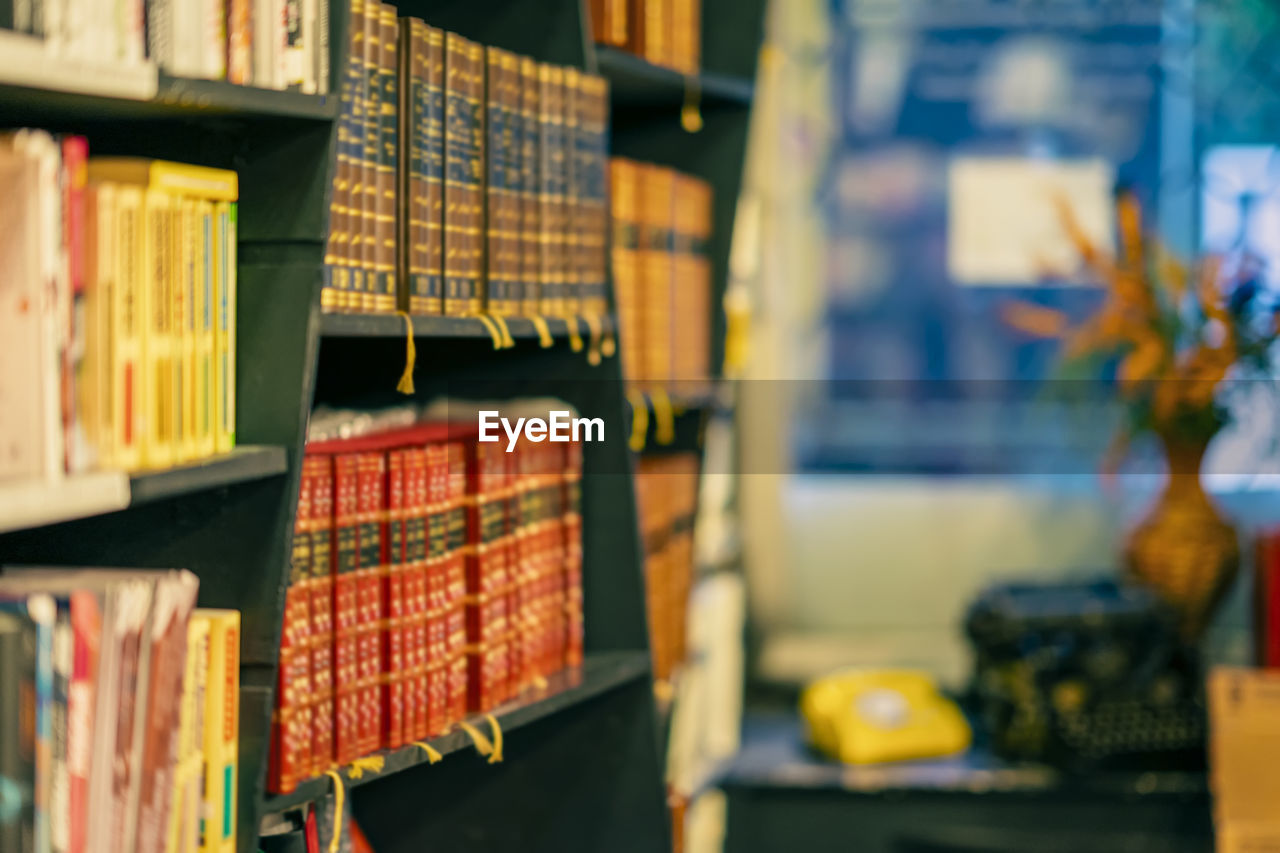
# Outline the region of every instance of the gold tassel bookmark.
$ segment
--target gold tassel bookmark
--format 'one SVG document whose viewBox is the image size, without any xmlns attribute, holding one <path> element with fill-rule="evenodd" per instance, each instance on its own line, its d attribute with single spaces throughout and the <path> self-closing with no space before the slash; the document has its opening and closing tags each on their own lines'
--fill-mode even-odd
<svg viewBox="0 0 1280 853">
<path fill-rule="evenodd" d="M 499 328 L 502 338 L 503 348 L 515 348 L 515 342 L 510 332 L 509 327 L 504 317 L 496 315 L 489 315 L 494 324 Z"/>
<path fill-rule="evenodd" d="M 589 313 L 582 317 L 588 328 L 589 336 L 587 355 L 588 362 L 592 367 L 601 363 L 601 327 L 599 314 Z"/>
<path fill-rule="evenodd" d="M 554 341 L 545 317 L 538 315 L 534 315 L 529 317 L 538 333 L 541 347 L 546 348 L 552 347 Z"/>
<path fill-rule="evenodd" d="M 494 746 L 486 736 L 471 724 L 465 721 L 460 721 L 458 725 L 470 738 L 478 753 L 484 756 L 491 756 L 494 750 Z"/>
<path fill-rule="evenodd" d="M 328 847 L 328 853 L 335 853 L 339 850 L 342 826 L 342 819 L 345 797 L 345 786 L 339 773 L 334 770 L 329 770 L 324 773 L 333 779 L 335 796 L 334 811 L 334 819 L 331 837 Z"/>
<path fill-rule="evenodd" d="M 404 318 L 406 326 L 406 347 L 405 366 L 400 379 L 396 387 L 397 392 L 407 395 L 413 395 L 415 391 L 413 376 L 416 363 L 416 349 L 412 319 L 408 313 L 403 311 L 396 312 Z"/>
<path fill-rule="evenodd" d="M 362 779 L 366 772 L 373 774 L 379 773 L 385 768 L 385 761 L 382 755 L 371 755 L 356 759 L 349 765 L 348 774 L 349 778 L 354 779 Z"/>
<path fill-rule="evenodd" d="M 632 409 L 632 429 L 629 444 L 630 449 L 638 454 L 644 450 L 648 428 L 648 404 L 643 394 L 635 390 L 627 391 L 627 397 Z"/>
<path fill-rule="evenodd" d="M 661 445 L 669 445 L 673 443 L 675 438 L 675 428 L 673 408 L 667 392 L 663 389 L 654 389 L 649 395 L 653 407 L 655 423 L 655 439 Z"/>
<path fill-rule="evenodd" d="M 494 350 L 499 350 L 504 348 L 504 340 L 502 335 L 492 317 L 484 314 L 475 315 L 486 328 L 491 338 Z"/>
<path fill-rule="evenodd" d="M 581 337 L 578 324 L 579 318 L 576 314 L 564 317 L 566 324 L 571 349 L 574 353 L 583 351 L 583 341 Z"/>
<path fill-rule="evenodd" d="M 503 733 L 497 719 L 491 714 L 485 714 L 485 719 L 489 722 L 493 735 L 493 750 L 488 760 L 490 764 L 499 763 L 503 761 Z"/>
<path fill-rule="evenodd" d="M 421 741 L 413 741 L 412 745 L 417 746 L 425 752 L 429 763 L 433 765 L 441 761 L 443 757 L 440 752 L 425 742 Z"/>
<path fill-rule="evenodd" d="M 700 85 L 697 75 L 688 73 L 685 77 L 684 100 L 681 112 L 681 124 L 684 130 L 689 133 L 699 133 L 703 127 L 703 120 L 700 110 Z"/>
</svg>

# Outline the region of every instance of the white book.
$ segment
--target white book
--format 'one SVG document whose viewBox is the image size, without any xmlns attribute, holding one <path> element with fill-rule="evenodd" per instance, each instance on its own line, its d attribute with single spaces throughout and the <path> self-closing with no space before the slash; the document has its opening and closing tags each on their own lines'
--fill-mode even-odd
<svg viewBox="0 0 1280 853">
<path fill-rule="evenodd" d="M 203 0 L 203 19 L 201 28 L 202 60 L 201 77 L 217 80 L 225 79 L 227 75 L 227 12 L 225 0 Z"/>
<path fill-rule="evenodd" d="M 314 55 L 315 61 L 315 70 L 316 92 L 322 95 L 328 94 L 329 90 L 330 64 L 330 27 L 329 0 L 316 0 L 317 10 L 315 31 L 316 35 Z"/>
</svg>

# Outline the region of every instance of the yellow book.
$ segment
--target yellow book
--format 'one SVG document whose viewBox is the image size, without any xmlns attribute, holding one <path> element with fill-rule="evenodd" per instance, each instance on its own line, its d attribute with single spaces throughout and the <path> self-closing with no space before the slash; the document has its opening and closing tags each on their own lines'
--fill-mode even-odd
<svg viewBox="0 0 1280 853">
<path fill-rule="evenodd" d="M 179 195 L 216 201 L 235 201 L 238 197 L 238 175 L 234 171 L 145 158 L 123 157 L 92 157 L 89 162 L 89 180 L 108 180 L 122 183 L 147 186 Z"/>
<path fill-rule="evenodd" d="M 237 204 L 233 202 L 220 202 L 215 205 L 215 240 L 218 263 L 214 283 L 214 389 L 216 405 L 214 415 L 215 452 L 228 452 L 235 446 L 236 297 Z"/>
<path fill-rule="evenodd" d="M 85 290 L 83 303 L 85 331 L 84 352 L 77 384 L 78 404 L 87 439 L 94 452 L 93 463 L 98 467 L 113 468 L 111 422 L 111 384 L 110 295 L 114 273 L 115 233 L 115 193 L 112 184 L 87 186 L 85 198 Z"/>
<path fill-rule="evenodd" d="M 140 468 L 145 428 L 145 400 L 143 370 L 144 318 L 143 295 L 145 290 L 144 241 L 145 230 L 143 192 L 137 187 L 117 187 L 114 192 L 116 203 L 114 252 L 113 256 L 114 284 L 108 297 L 108 324 L 110 341 L 110 457 L 114 467 L 130 471 Z"/>
<path fill-rule="evenodd" d="M 205 685 L 208 673 L 209 620 L 192 617 L 188 626 L 187 654 L 182 685 L 177 758 L 173 782 L 174 789 L 167 833 L 166 853 L 198 853 L 199 835 L 203 762 L 203 732 Z"/>
<path fill-rule="evenodd" d="M 206 682 L 203 742 L 204 764 L 204 785 L 200 853 L 236 853 L 239 698 L 240 615 L 236 610 L 196 609 L 195 617 L 209 620 L 209 643 L 208 672 Z"/>
<path fill-rule="evenodd" d="M 221 273 L 220 253 L 216 251 L 214 204 L 200 200 L 198 207 L 200 251 L 194 317 L 195 344 L 194 355 L 195 412 L 194 419 L 196 455 L 202 458 L 212 455 L 215 450 L 214 414 L 216 409 L 213 362 L 215 346 L 213 299 L 215 291 L 214 278 Z"/>
<path fill-rule="evenodd" d="M 191 322 L 195 279 L 196 250 L 194 245 L 195 219 L 195 200 L 176 197 L 173 201 L 174 225 L 171 243 L 175 262 L 174 288 L 171 301 L 172 314 L 174 373 L 174 462 L 183 462 L 195 456 L 193 422 L 194 399 L 191 384 L 194 355 L 194 328 Z"/>
<path fill-rule="evenodd" d="M 142 256 L 141 330 L 143 338 L 142 355 L 142 418 L 141 451 L 143 468 L 161 468 L 171 466 L 174 460 L 176 443 L 175 418 L 176 408 L 174 396 L 176 388 L 173 303 L 176 274 L 173 239 L 175 220 L 175 199 L 164 191 L 148 189 L 144 191 L 143 212 L 144 250 Z"/>
</svg>

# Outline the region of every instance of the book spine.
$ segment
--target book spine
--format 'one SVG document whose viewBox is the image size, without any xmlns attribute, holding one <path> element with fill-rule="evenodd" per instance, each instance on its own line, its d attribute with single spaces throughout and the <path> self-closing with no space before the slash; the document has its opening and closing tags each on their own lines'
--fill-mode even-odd
<svg viewBox="0 0 1280 853">
<path fill-rule="evenodd" d="M 240 614 L 236 611 L 218 611 L 210 626 L 210 648 L 209 685 L 206 695 L 215 701 L 206 704 L 206 795 L 213 797 L 217 804 L 214 813 L 219 817 L 207 833 L 212 837 L 208 853 L 236 853 L 239 705 L 240 631 Z"/>
<path fill-rule="evenodd" d="M 0 691 L 0 741 L 6 748 L 0 752 L 0 772 L 16 789 L 16 809 L 12 805 L 0 821 L 0 841 L 4 842 L 4 849 L 26 852 L 36 850 L 37 820 L 36 816 L 37 776 L 37 731 L 34 723 L 37 712 L 37 628 L 24 612 L 0 612 Z"/>
<path fill-rule="evenodd" d="M 579 442 L 565 444 L 566 457 L 563 473 L 563 494 L 564 574 L 563 587 L 565 622 L 565 649 L 564 666 L 579 667 L 583 664 L 584 642 L 584 621 L 582 575 L 582 541 L 581 484 L 583 473 L 582 446 Z"/>
<path fill-rule="evenodd" d="M 273 792 L 287 793 L 295 789 L 299 780 L 309 774 L 311 763 L 310 750 L 311 726 L 308 696 L 312 692 L 310 650 L 310 588 L 312 553 L 310 528 L 314 487 L 312 469 L 304 463 L 302 472 L 292 542 L 289 578 L 286 589 L 277 674 L 277 695 L 268 760 L 268 785 Z"/>
<path fill-rule="evenodd" d="M 621 365 L 624 380 L 630 383 L 638 382 L 642 372 L 641 356 L 644 350 L 643 339 L 645 330 L 641 318 L 639 175 L 639 165 L 632 161 L 614 157 L 610 162 L 610 200 L 612 208 L 611 220 L 614 231 L 611 242 L 615 308 L 619 327 L 619 341 Z"/>
<path fill-rule="evenodd" d="M 53 773 L 53 741 L 54 635 L 56 620 L 56 604 L 47 594 L 28 597 L 25 608 L 35 626 L 35 713 L 34 718 L 35 734 L 34 838 L 36 851 L 48 851 L 51 845 L 51 804 Z"/>
<path fill-rule="evenodd" d="M 310 603 L 310 619 L 309 646 L 311 651 L 313 692 L 309 699 L 311 724 L 309 769 L 302 775 L 320 775 L 335 763 L 334 676 L 334 656 L 335 650 L 333 581 L 332 570 L 335 552 L 333 545 L 334 527 L 334 469 L 332 457 L 322 456 L 306 456 L 303 466 L 309 469 L 312 493 L 308 528 L 311 534 Z"/>
<path fill-rule="evenodd" d="M 382 594 L 386 573 L 382 535 L 385 520 L 386 458 L 382 452 L 360 453 L 358 476 L 358 511 L 357 624 L 356 631 L 358 694 L 357 751 L 362 755 L 374 752 L 379 748 L 381 737 L 381 678 L 383 670 L 381 650 Z"/>
<path fill-rule="evenodd" d="M 520 70 L 522 142 L 521 161 L 521 223 L 520 227 L 521 305 L 520 313 L 526 316 L 538 315 L 540 309 L 541 293 L 541 219 L 542 153 L 543 135 L 541 117 L 541 89 L 538 63 L 527 57 L 520 57 Z"/>
<path fill-rule="evenodd" d="M 252 25 L 252 0 L 227 0 L 227 51 L 226 64 L 228 82 L 240 85 L 248 85 L 252 82 L 253 64 Z"/>
<path fill-rule="evenodd" d="M 88 849 L 87 830 L 90 767 L 93 745 L 93 722 L 97 688 L 99 651 L 102 635 L 102 612 L 97 598 L 89 593 L 76 592 L 71 595 L 72 655 L 72 668 L 68 694 L 67 744 L 69 787 L 69 853 L 81 853 Z"/>
<path fill-rule="evenodd" d="M 406 558 L 406 522 L 407 516 L 405 480 L 406 451 L 397 449 L 389 452 L 386 458 L 385 520 L 381 537 L 384 551 L 382 562 L 386 569 L 382 591 L 384 614 L 381 624 L 381 654 L 384 667 L 380 675 L 382 724 L 380 746 L 385 749 L 396 749 L 405 742 L 405 719 L 404 638 L 405 616 L 404 589 Z"/>
<path fill-rule="evenodd" d="M 444 47 L 444 121 L 443 236 L 444 314 L 449 315 L 465 315 L 469 293 L 467 275 L 466 214 L 469 201 L 466 190 L 468 182 L 470 121 L 466 82 L 468 58 L 467 41 L 454 33 L 446 33 Z"/>
<path fill-rule="evenodd" d="M 69 309 L 66 315 L 66 344 L 63 349 L 63 388 L 75 389 L 84 351 L 85 319 L 85 260 L 87 250 L 85 228 L 85 193 L 87 185 L 87 142 L 82 136 L 65 136 L 61 140 L 62 184 L 61 212 L 62 216 L 62 247 L 65 254 Z M 66 393 L 61 395 L 63 440 L 63 470 L 76 473 L 89 467 L 89 461 L 82 452 L 86 435 L 84 415 L 79 409 L 76 394 Z"/>
<path fill-rule="evenodd" d="M 85 287 L 82 304 L 84 354 L 76 372 L 77 405 L 87 444 L 87 457 L 82 460 L 86 466 L 111 467 L 111 418 L 109 380 L 111 359 L 107 297 L 114 251 L 114 192 L 99 184 L 89 184 L 85 191 Z"/>
<path fill-rule="evenodd" d="M 381 58 L 381 4 L 376 0 L 365 0 L 363 20 L 363 50 L 359 96 L 362 107 L 359 135 L 359 157 L 361 177 L 358 207 L 360 211 L 359 265 L 363 271 L 363 287 L 360 291 L 359 310 L 363 312 L 375 312 L 382 285 L 382 279 L 379 261 L 378 231 L 379 173 L 381 106 L 380 66 Z"/>
<path fill-rule="evenodd" d="M 444 309 L 444 243 L 445 211 L 444 207 L 446 102 L 444 95 L 445 73 L 445 40 L 443 31 L 424 24 L 425 45 L 421 45 L 423 92 L 420 123 L 415 128 L 422 150 L 421 166 L 424 196 L 421 209 L 423 220 L 423 245 L 420 255 L 424 269 L 413 291 L 418 300 L 411 313 L 442 314 Z"/>
<path fill-rule="evenodd" d="M 316 17 L 314 63 L 313 73 L 316 93 L 322 95 L 328 95 L 330 88 L 331 64 L 330 52 L 331 48 L 330 25 L 330 0 L 316 0 Z"/>
<path fill-rule="evenodd" d="M 607 81 L 601 77 L 588 77 L 591 93 L 591 163 L 589 182 L 590 208 L 587 215 L 591 225 L 590 235 L 591 251 L 591 292 L 588 312 L 601 316 L 608 313 L 608 294 L 609 262 L 608 245 L 609 213 L 609 182 L 608 163 L 609 141 L 609 93 Z"/>
<path fill-rule="evenodd" d="M 54 626 L 52 651 L 53 671 L 51 706 L 51 736 L 52 740 L 50 797 L 49 801 L 50 849 L 56 853 L 66 853 L 70 848 L 70 813 L 68 743 L 69 694 L 74 652 L 74 642 L 69 609 L 60 602 Z"/>
<path fill-rule="evenodd" d="M 144 233 L 142 192 L 133 187 L 122 187 L 116 193 L 116 238 L 114 243 L 119 249 L 113 253 L 115 275 L 107 297 L 112 355 L 109 373 L 111 423 L 111 458 L 123 471 L 137 470 L 141 462 L 143 392 L 142 371 L 142 299 L 144 287 L 143 262 Z"/>
<path fill-rule="evenodd" d="M 557 213 L 554 208 L 555 164 L 555 132 L 551 117 L 555 107 L 552 66 L 541 62 L 538 67 L 538 151 L 539 155 L 538 210 L 538 263 L 539 299 L 536 314 L 546 314 L 556 301 L 558 290 L 555 274 L 556 260 L 554 239 Z"/>
<path fill-rule="evenodd" d="M 468 539 L 468 511 L 471 499 L 468 492 L 467 451 L 461 442 L 451 442 L 445 445 L 445 465 L 446 541 L 440 589 L 443 611 L 441 630 L 443 649 L 448 669 L 444 685 L 446 726 L 462 720 L 467 710 L 469 686 L 468 677 L 469 670 L 466 617 L 466 551 Z"/>
<path fill-rule="evenodd" d="M 502 136 L 505 124 L 502 103 L 502 50 L 494 47 L 484 47 L 484 91 L 483 108 L 486 115 L 486 151 L 483 186 L 484 193 L 485 281 L 485 310 L 491 313 L 500 313 L 508 298 L 508 289 L 504 274 L 502 243 L 503 215 L 502 208 L 507 187 L 505 177 Z"/>
<path fill-rule="evenodd" d="M 352 0 L 348 27 L 350 32 L 350 54 L 347 62 L 345 80 L 347 95 L 345 115 L 347 128 L 345 149 L 348 177 L 345 186 L 345 226 L 340 247 L 344 265 L 348 271 L 342 291 L 341 308 L 348 311 L 359 311 L 361 307 L 361 295 L 365 287 L 362 250 L 363 242 L 363 200 L 364 196 L 363 141 L 365 102 L 363 95 L 365 44 L 365 0 Z"/>
<path fill-rule="evenodd" d="M 236 432 L 236 378 L 238 209 L 237 202 L 219 202 L 214 206 L 219 230 L 217 250 L 220 254 L 220 273 L 214 284 L 217 290 L 214 302 L 215 312 L 215 398 L 216 402 L 214 444 L 215 453 L 227 453 L 234 447 Z"/>
<path fill-rule="evenodd" d="M 492 310 L 504 316 L 518 315 L 523 298 L 521 255 L 523 172 L 522 156 L 524 152 L 521 78 L 519 68 L 519 58 L 511 52 L 503 51 L 501 57 L 501 83 L 500 90 L 503 127 L 500 144 L 506 190 L 501 204 L 501 222 L 502 232 L 500 246 L 506 295 Z"/>
<path fill-rule="evenodd" d="M 420 274 L 422 265 L 417 252 L 422 221 L 417 194 L 421 188 L 421 151 L 416 133 L 416 123 L 419 117 L 416 100 L 421 96 L 422 82 L 417 70 L 421 61 L 419 41 L 420 29 L 416 19 L 405 17 L 398 19 L 397 30 L 398 53 L 397 58 L 398 93 L 397 104 L 397 168 L 395 177 L 398 200 L 396 211 L 396 235 L 399 249 L 396 260 L 396 308 L 400 311 L 410 311 L 414 277 Z"/>
<path fill-rule="evenodd" d="M 217 407 L 215 388 L 214 354 L 215 350 L 214 299 L 217 289 L 214 281 L 225 274 L 222 265 L 225 261 L 218 242 L 220 237 L 214 204 L 203 200 L 198 206 L 198 224 L 201 249 L 193 307 L 194 349 L 192 360 L 194 375 L 191 380 L 195 395 L 195 403 L 193 415 L 195 439 L 194 454 L 200 458 L 212 455 L 216 446 L 216 433 L 214 418 Z"/>
<path fill-rule="evenodd" d="M 356 570 L 358 566 L 357 491 L 358 456 L 351 454 L 343 454 L 334 458 L 334 553 L 333 586 L 334 642 L 334 761 L 338 764 L 349 763 L 359 756 L 357 740 L 358 709 L 357 638 L 358 599 Z"/>
<path fill-rule="evenodd" d="M 619 47 L 626 47 L 631 39 L 630 33 L 628 0 L 604 0 L 604 19 L 605 43 Z"/>
<path fill-rule="evenodd" d="M 429 600 L 429 578 L 433 571 L 436 557 L 429 542 L 432 520 L 428 484 L 432 469 L 432 447 L 406 450 L 407 479 L 406 568 L 405 598 L 408 621 L 406 641 L 407 698 L 409 709 L 406 713 L 406 736 L 419 740 L 434 736 L 437 732 L 431 725 L 431 694 L 428 678 L 428 634 L 429 622 L 433 615 Z"/>
<path fill-rule="evenodd" d="M 179 275 L 176 281 L 173 304 L 175 339 L 174 397 L 175 401 L 175 432 L 177 439 L 174 459 L 179 462 L 196 458 L 195 410 L 196 406 L 195 369 L 196 331 L 195 318 L 198 284 L 205 255 L 196 200 L 180 199 L 179 227 L 174 230 L 178 247 Z"/>
<path fill-rule="evenodd" d="M 467 278 L 469 285 L 469 295 L 466 310 L 467 315 L 484 312 L 486 302 L 485 283 L 485 194 L 484 183 L 487 142 L 487 116 L 485 108 L 485 62 L 483 45 L 468 43 L 467 105 L 469 109 L 469 132 L 467 197 L 469 201 L 466 212 Z"/>
<path fill-rule="evenodd" d="M 307 64 L 306 15 L 307 0 L 284 0 L 285 37 L 284 48 L 285 82 L 287 87 L 302 90 Z"/>
<path fill-rule="evenodd" d="M 376 310 L 392 314 L 397 308 L 397 287 L 398 245 L 397 218 L 399 193 L 397 183 L 399 164 L 399 53 L 397 17 L 393 6 L 382 4 L 380 12 L 381 44 L 380 81 L 382 92 L 380 104 L 379 199 L 379 215 L 378 224 L 381 288 L 377 293 Z"/>
<path fill-rule="evenodd" d="M 665 0 L 671 4 L 670 12 L 671 30 L 671 63 L 676 70 L 686 74 L 697 74 L 700 66 L 701 30 L 701 0 Z"/>
<path fill-rule="evenodd" d="M 584 248 L 584 224 L 581 207 L 583 194 L 582 181 L 584 177 L 582 109 L 585 102 L 584 75 L 573 68 L 565 68 L 563 92 L 564 154 L 564 200 L 561 219 L 564 229 L 564 255 L 562 263 L 565 280 L 562 315 L 575 315 L 581 312 L 584 280 L 583 252 Z"/>
<path fill-rule="evenodd" d="M 166 467 L 172 463 L 174 441 L 172 418 L 173 414 L 172 387 L 173 368 L 171 299 L 173 274 L 172 241 L 173 217 L 168 194 L 148 189 L 144 194 L 143 215 L 144 253 L 142 257 L 141 328 L 143 343 L 141 347 L 142 409 L 141 463 L 147 467 Z"/>
<path fill-rule="evenodd" d="M 201 76 L 208 79 L 221 80 L 227 78 L 228 64 L 227 0 L 204 0 L 203 7 L 204 16 L 197 23 L 200 28 L 201 46 Z"/>
</svg>

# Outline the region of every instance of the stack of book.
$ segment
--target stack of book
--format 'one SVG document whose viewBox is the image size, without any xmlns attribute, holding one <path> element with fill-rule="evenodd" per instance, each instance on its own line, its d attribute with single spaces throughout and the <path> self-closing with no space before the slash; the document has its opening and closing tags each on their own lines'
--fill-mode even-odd
<svg viewBox="0 0 1280 853">
<path fill-rule="evenodd" d="M 276 89 L 293 88 L 312 95 L 328 92 L 329 62 L 328 0 L 81 0 L 26 0 L 0 4 L 0 27 L 41 41 L 48 55 L 70 62 L 91 62 L 103 65 L 139 65 L 149 60 L 173 76 L 227 81 L 237 84 Z"/>
<path fill-rule="evenodd" d="M 607 84 L 602 78 L 481 45 L 409 17 L 396 21 L 394 9 L 375 0 L 355 0 L 347 75 L 342 82 L 338 150 L 331 204 L 322 308 L 342 312 L 409 312 L 413 314 L 540 316 L 603 315 L 606 311 L 606 220 Z"/>
<path fill-rule="evenodd" d="M 0 850 L 122 853 L 235 853 L 239 690 L 239 612 L 195 609 L 198 581 L 186 571 L 12 568 L 0 575 L 0 776 L 6 783 L 6 807 L 0 814 Z"/>
<path fill-rule="evenodd" d="M 0 336 L 8 354 L 0 364 L 0 481 L 48 481 L 93 469 L 135 470 L 168 466 L 232 449 L 235 419 L 236 172 L 166 162 L 125 158 L 88 158 L 84 138 L 24 130 L 0 136 L 0 190 L 6 200 L 0 231 Z"/>
<path fill-rule="evenodd" d="M 690 453 L 640 458 L 637 463 L 636 488 L 644 550 L 647 607 L 654 675 L 658 680 L 670 680 L 685 659 L 687 610 L 694 571 L 693 531 L 697 504 L 699 455 Z"/>
<path fill-rule="evenodd" d="M 701 0 L 590 0 L 591 33 L 595 42 L 620 48 L 635 54 L 656 65 L 668 67 L 687 74 L 698 74 L 701 55 Z"/>
<path fill-rule="evenodd" d="M 646 386 L 705 382 L 710 376 L 711 274 L 706 247 L 711 234 L 711 188 L 706 182 L 664 167 L 614 157 L 610 162 L 613 231 L 612 258 L 623 375 L 628 382 Z"/>
<path fill-rule="evenodd" d="M 581 533 L 579 513 L 580 448 L 573 444 L 522 444 L 509 454 L 504 443 L 479 442 L 474 426 L 431 422 L 381 432 L 309 443 L 303 474 L 281 645 L 278 693 L 270 756 L 269 783 L 273 791 L 289 792 L 302 780 L 370 753 L 439 735 L 470 712 L 484 712 L 544 683 L 547 675 L 582 663 Z"/>
</svg>

